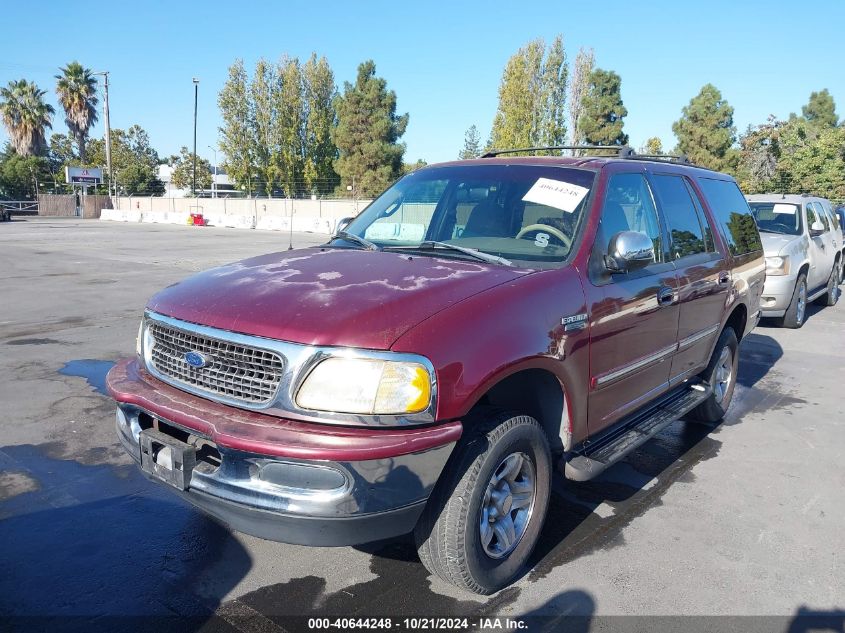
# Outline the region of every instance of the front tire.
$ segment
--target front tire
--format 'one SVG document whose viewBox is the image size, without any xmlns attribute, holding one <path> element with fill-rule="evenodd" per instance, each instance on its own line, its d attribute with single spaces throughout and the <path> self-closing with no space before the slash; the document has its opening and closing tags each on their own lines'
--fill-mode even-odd
<svg viewBox="0 0 845 633">
<path fill-rule="evenodd" d="M 726 327 L 722 332 L 717 342 L 709 363 L 705 370 L 701 375 L 710 385 L 712 390 L 708 398 L 692 410 L 689 414 L 693 419 L 704 422 L 713 423 L 717 422 L 723 418 L 729 408 L 736 382 L 738 367 L 738 341 L 735 331 L 730 327 Z"/>
<path fill-rule="evenodd" d="M 798 329 L 802 327 L 804 323 L 806 315 L 806 309 L 807 287 L 806 274 L 801 273 L 797 279 L 790 304 L 783 316 L 775 321 L 778 326 L 793 329 Z"/>
<path fill-rule="evenodd" d="M 442 579 L 463 589 L 486 595 L 505 587 L 521 574 L 539 536 L 545 517 L 551 490 L 551 459 L 548 441 L 540 424 L 532 417 L 487 409 L 467 421 L 468 432 L 459 444 L 446 472 L 438 483 L 414 532 L 420 559 L 429 571 Z"/>
</svg>

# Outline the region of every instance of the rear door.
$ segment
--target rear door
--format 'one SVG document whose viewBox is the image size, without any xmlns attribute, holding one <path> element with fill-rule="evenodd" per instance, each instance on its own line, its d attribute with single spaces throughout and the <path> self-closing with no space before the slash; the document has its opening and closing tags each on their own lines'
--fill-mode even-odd
<svg viewBox="0 0 845 633">
<path fill-rule="evenodd" d="M 817 203 L 808 201 L 805 205 L 806 210 L 807 230 L 809 237 L 809 253 L 810 265 L 807 282 L 809 294 L 813 292 L 827 283 L 833 264 L 833 250 L 829 240 L 830 232 L 829 221 L 827 225 L 827 230 L 820 235 L 813 236 L 811 232 L 813 225 L 818 222 L 825 226 L 825 220 L 823 211 Z"/>
<path fill-rule="evenodd" d="M 730 267 L 725 254 L 719 252 L 715 245 L 713 231 L 699 201 L 688 180 L 682 175 L 655 173 L 650 178 L 669 233 L 669 254 L 677 270 L 679 310 L 678 349 L 672 360 L 670 383 L 679 382 L 690 374 L 706 365 L 715 338 L 718 334 L 730 286 Z"/>
<path fill-rule="evenodd" d="M 672 357 L 676 348 L 679 310 L 677 300 L 678 286 L 674 267 L 666 252 L 666 236 L 657 214 L 652 192 L 642 171 L 613 173 L 608 179 L 601 222 L 596 239 L 594 263 L 603 271 L 590 278 L 600 292 L 591 307 L 590 324 L 591 391 L 589 401 L 589 434 L 594 435 L 667 389 Z M 606 272 L 601 262 L 610 238 L 617 233 L 626 229 L 646 233 L 655 245 L 655 259 L 653 263 L 637 271 L 612 275 Z"/>
</svg>

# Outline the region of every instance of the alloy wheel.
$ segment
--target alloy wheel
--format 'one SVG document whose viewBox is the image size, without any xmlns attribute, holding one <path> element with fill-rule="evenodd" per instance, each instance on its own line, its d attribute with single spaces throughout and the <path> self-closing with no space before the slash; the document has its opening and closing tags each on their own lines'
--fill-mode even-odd
<svg viewBox="0 0 845 633">
<path fill-rule="evenodd" d="M 723 405 L 728 395 L 733 377 L 733 355 L 730 348 L 725 347 L 720 354 L 714 373 L 714 384 L 713 386 L 715 395 L 718 402 Z"/>
<path fill-rule="evenodd" d="M 529 456 L 521 452 L 510 454 L 503 459 L 495 470 L 486 488 L 481 505 L 479 527 L 482 547 L 487 555 L 495 559 L 503 558 L 516 548 L 526 531 L 534 507 L 536 494 L 536 477 L 534 464 Z"/>
</svg>

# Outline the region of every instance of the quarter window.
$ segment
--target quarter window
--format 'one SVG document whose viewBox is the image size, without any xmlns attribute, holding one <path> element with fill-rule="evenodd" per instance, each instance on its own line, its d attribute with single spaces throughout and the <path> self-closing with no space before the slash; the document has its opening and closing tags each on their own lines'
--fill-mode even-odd
<svg viewBox="0 0 845 633">
<path fill-rule="evenodd" d="M 724 238 L 732 255 L 741 255 L 762 250 L 762 244 L 756 224 L 747 202 L 735 182 L 731 180 L 720 180 L 709 178 L 699 178 L 698 182 L 712 211 L 718 227 Z"/>
<path fill-rule="evenodd" d="M 701 221 L 685 183 L 682 177 L 669 175 L 655 175 L 653 179 L 654 187 L 662 208 L 672 241 L 672 253 L 675 259 L 707 252 L 704 233 Z"/>
<path fill-rule="evenodd" d="M 644 176 L 639 173 L 624 173 L 611 176 L 608 185 L 602 212 L 601 226 L 604 239 L 608 242 L 613 236 L 622 231 L 631 231 L 642 232 L 652 239 L 656 261 L 662 261 L 662 250 L 660 226 L 650 190 Z M 608 247 L 606 242 L 603 247 Z"/>
</svg>

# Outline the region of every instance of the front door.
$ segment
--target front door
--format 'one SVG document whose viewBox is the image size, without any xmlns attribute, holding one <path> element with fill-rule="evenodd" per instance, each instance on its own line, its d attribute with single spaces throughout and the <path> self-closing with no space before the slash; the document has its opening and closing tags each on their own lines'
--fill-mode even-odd
<svg viewBox="0 0 845 633">
<path fill-rule="evenodd" d="M 809 256 L 810 264 L 807 281 L 808 289 L 808 294 L 813 292 L 827 283 L 833 264 L 834 254 L 828 244 L 824 233 L 814 237 L 811 233 L 812 228 L 816 222 L 821 223 L 824 228 L 823 213 L 821 208 L 817 208 L 815 202 L 806 202 L 807 230 L 809 237 Z"/>
<path fill-rule="evenodd" d="M 609 177 L 601 222 L 597 235 L 596 252 L 606 252 L 609 239 L 618 232 L 630 230 L 643 232 L 651 238 L 655 246 L 655 262 L 637 271 L 604 276 L 599 284 L 598 300 L 591 305 L 590 324 L 591 390 L 589 400 L 589 433 L 593 436 L 668 388 L 671 360 L 677 341 L 679 307 L 677 302 L 678 288 L 674 266 L 665 253 L 666 240 L 657 215 L 652 194 L 643 173 L 617 173 Z"/>
</svg>

